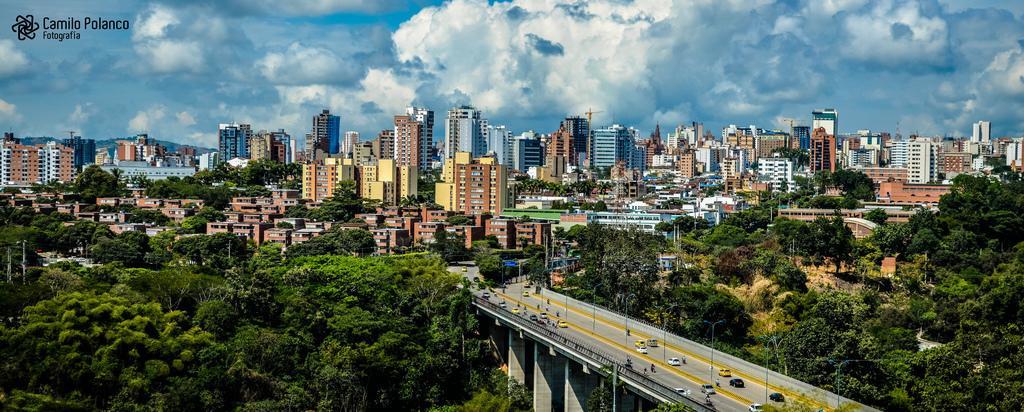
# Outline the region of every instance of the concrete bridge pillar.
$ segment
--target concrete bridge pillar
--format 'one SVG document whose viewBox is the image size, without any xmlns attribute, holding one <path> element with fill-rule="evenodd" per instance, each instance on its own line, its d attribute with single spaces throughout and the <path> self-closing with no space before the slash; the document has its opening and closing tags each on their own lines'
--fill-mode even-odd
<svg viewBox="0 0 1024 412">
<path fill-rule="evenodd" d="M 490 327 L 489 340 L 498 362 L 502 366 L 507 370 L 507 365 L 509 362 L 509 347 L 508 328 L 501 326 L 495 319 L 494 323 Z"/>
<path fill-rule="evenodd" d="M 534 407 L 534 412 L 553 412 L 562 411 L 565 403 L 564 391 L 565 365 L 566 359 L 556 354 L 549 348 L 537 342 L 534 342 L 534 383 L 533 387 Z"/>
<path fill-rule="evenodd" d="M 509 377 L 521 383 L 528 383 L 526 377 L 527 358 L 526 345 L 526 340 L 520 336 L 518 331 L 508 328 L 508 369 Z"/>
<path fill-rule="evenodd" d="M 600 378 L 593 373 L 583 368 L 583 366 L 574 362 L 566 361 L 564 371 L 565 369 L 565 412 L 585 412 L 587 400 L 590 393 L 596 389 L 600 383 Z"/>
<path fill-rule="evenodd" d="M 635 395 L 628 390 L 624 388 L 622 388 L 618 398 L 618 411 L 615 412 L 638 412 L 639 410 L 638 405 L 639 397 Z"/>
</svg>

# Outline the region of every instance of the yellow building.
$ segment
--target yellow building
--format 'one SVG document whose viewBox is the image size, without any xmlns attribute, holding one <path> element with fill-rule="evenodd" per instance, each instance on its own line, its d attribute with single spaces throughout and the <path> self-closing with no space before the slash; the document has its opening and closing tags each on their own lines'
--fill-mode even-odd
<svg viewBox="0 0 1024 412">
<path fill-rule="evenodd" d="M 435 187 L 435 201 L 448 211 L 454 211 L 469 214 L 479 214 L 488 213 L 496 215 L 501 213 L 507 202 L 507 192 L 506 170 L 504 166 L 500 165 L 495 157 L 485 157 L 473 159 L 469 152 L 457 152 L 453 158 L 447 159 L 442 170 L 442 183 L 437 183 Z"/>
<path fill-rule="evenodd" d="M 332 196 L 338 183 L 345 180 L 357 181 L 356 168 L 351 159 L 333 158 L 327 158 L 320 161 L 303 164 L 302 197 L 313 202 L 320 202 Z"/>
<path fill-rule="evenodd" d="M 418 190 L 417 186 L 418 174 L 415 166 L 397 166 L 395 159 L 379 159 L 375 165 L 365 165 L 359 167 L 359 194 L 361 198 L 380 201 L 385 205 L 398 205 L 404 197 L 416 195 Z"/>
</svg>

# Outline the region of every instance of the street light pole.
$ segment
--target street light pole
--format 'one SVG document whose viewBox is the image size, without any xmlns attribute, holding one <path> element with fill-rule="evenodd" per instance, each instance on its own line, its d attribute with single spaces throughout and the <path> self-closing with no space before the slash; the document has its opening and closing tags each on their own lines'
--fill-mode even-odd
<svg viewBox="0 0 1024 412">
<path fill-rule="evenodd" d="M 768 387 L 769 371 L 769 345 L 768 347 L 769 340 L 777 345 L 777 341 L 778 337 L 773 335 L 767 335 L 762 337 L 764 342 L 765 354 L 765 378 L 764 382 L 765 390 L 765 402 L 767 405 L 768 401 L 769 391 Z"/>
<path fill-rule="evenodd" d="M 667 362 L 667 323 L 665 313 L 663 313 L 662 320 L 663 337 L 662 341 L 663 353 L 663 362 Z M 673 309 L 678 307 L 679 304 L 670 304 L 669 307 L 669 313 Z"/>
<path fill-rule="evenodd" d="M 714 378 L 714 357 L 715 349 L 714 345 L 715 339 L 715 328 L 717 324 L 726 322 L 722 319 L 714 322 L 712 322 L 705 320 L 703 322 L 711 325 L 711 350 L 710 367 L 711 371 L 710 374 L 710 378 L 713 382 Z"/>
<path fill-rule="evenodd" d="M 835 386 L 837 397 L 837 404 L 836 409 L 839 409 L 841 406 L 841 400 L 842 400 L 840 388 L 841 370 L 843 366 L 852 360 L 847 360 L 837 361 L 829 359 L 829 362 L 837 366 L 836 377 L 836 382 Z"/>
</svg>

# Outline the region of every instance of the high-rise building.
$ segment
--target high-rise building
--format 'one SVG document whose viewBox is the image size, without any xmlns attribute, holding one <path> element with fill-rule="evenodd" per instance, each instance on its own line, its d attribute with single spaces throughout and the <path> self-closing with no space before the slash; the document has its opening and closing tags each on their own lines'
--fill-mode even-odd
<svg viewBox="0 0 1024 412">
<path fill-rule="evenodd" d="M 456 152 L 469 152 L 474 157 L 480 157 L 487 153 L 487 120 L 483 119 L 480 111 L 470 106 L 463 106 L 449 109 L 446 125 L 445 148 L 445 158 L 452 158 Z"/>
<path fill-rule="evenodd" d="M 972 124 L 972 133 L 971 142 L 982 143 L 986 143 L 991 141 L 991 123 L 988 121 L 980 121 Z"/>
<path fill-rule="evenodd" d="M 344 137 L 342 141 L 340 154 L 344 157 L 352 157 L 353 150 L 355 146 L 359 141 L 359 133 L 354 131 L 347 131 L 344 133 Z"/>
<path fill-rule="evenodd" d="M 393 158 L 395 149 L 394 150 L 395 138 L 395 129 L 384 129 L 379 133 L 377 137 L 372 143 L 372 154 L 378 159 L 389 159 Z"/>
<path fill-rule="evenodd" d="M 331 115 L 328 109 L 324 109 L 321 113 L 313 117 L 311 132 L 306 134 L 306 160 L 319 160 L 329 155 L 338 153 L 340 149 L 340 117 L 336 115 Z"/>
<path fill-rule="evenodd" d="M 22 145 L 19 139 L 14 138 L 13 133 L 5 133 L 0 158 L 0 186 L 14 185 L 19 186 L 24 186 L 54 182 L 69 182 L 73 180 L 75 175 L 74 158 L 74 149 L 52 141 L 45 144 L 31 145 Z"/>
<path fill-rule="evenodd" d="M 681 177 L 688 178 L 694 177 L 698 175 L 696 153 L 694 149 L 685 149 L 680 154 L 677 163 L 678 170 L 680 171 Z"/>
<path fill-rule="evenodd" d="M 905 139 L 891 140 L 888 149 L 889 157 L 888 166 L 893 167 L 905 167 L 908 161 L 908 151 L 909 141 Z"/>
<path fill-rule="evenodd" d="M 514 160 L 513 151 L 514 143 L 512 133 L 505 125 L 497 125 L 493 126 L 489 125 L 487 134 L 488 138 L 488 147 L 489 153 L 493 153 L 499 163 L 507 167 L 511 167 Z"/>
<path fill-rule="evenodd" d="M 414 115 L 407 114 L 394 116 L 393 143 L 393 148 L 389 158 L 395 159 L 398 165 L 403 166 L 411 166 L 420 170 L 424 170 L 428 168 L 427 162 L 429 158 L 425 154 L 427 147 L 424 140 L 425 126 L 422 122 L 418 121 Z"/>
<path fill-rule="evenodd" d="M 290 136 L 282 130 L 271 132 L 262 130 L 249 140 L 249 151 L 250 159 L 255 160 L 270 160 L 281 163 L 287 163 L 289 150 Z"/>
<path fill-rule="evenodd" d="M 373 165 L 364 165 L 359 167 L 358 182 L 360 198 L 379 201 L 384 205 L 398 205 L 403 198 L 417 195 L 418 168 L 409 165 L 401 166 L 396 159 L 380 159 Z"/>
<path fill-rule="evenodd" d="M 352 159 L 332 158 L 326 158 L 319 161 L 313 161 L 303 164 L 302 197 L 312 202 L 320 202 L 332 196 L 339 183 L 343 181 L 357 181 L 357 168 L 353 163 Z"/>
<path fill-rule="evenodd" d="M 590 162 L 586 158 L 590 141 L 590 128 L 586 118 L 579 116 L 568 116 L 560 123 L 560 129 L 566 131 L 572 136 L 573 146 L 573 155 L 570 159 L 570 165 L 583 165 Z"/>
<path fill-rule="evenodd" d="M 572 133 L 560 126 L 558 130 L 551 134 L 545 150 L 546 162 L 555 157 L 559 156 L 571 162 L 574 156 L 574 139 Z"/>
<path fill-rule="evenodd" d="M 430 149 L 434 143 L 434 136 L 435 116 L 433 111 L 426 108 L 410 106 L 406 110 L 406 115 L 410 116 L 422 125 L 420 136 L 420 145 L 418 166 L 420 170 L 425 170 L 431 167 L 432 154 Z"/>
<path fill-rule="evenodd" d="M 758 175 L 760 180 L 766 182 L 771 183 L 774 190 L 780 190 L 791 191 L 795 190 L 794 170 L 795 166 L 793 160 L 786 158 L 778 158 L 771 157 L 767 158 L 761 158 L 758 162 Z"/>
<path fill-rule="evenodd" d="M 95 149 L 95 159 L 94 163 L 98 165 L 108 164 L 112 164 L 113 162 L 107 149 Z"/>
<path fill-rule="evenodd" d="M 811 128 L 808 126 L 793 126 L 792 131 L 793 135 L 792 138 L 796 143 L 797 147 L 802 150 L 809 150 L 810 148 Z"/>
<path fill-rule="evenodd" d="M 824 127 L 817 127 L 812 131 L 810 148 L 809 163 L 811 172 L 826 171 L 835 172 L 836 168 L 836 151 L 837 149 L 835 136 L 828 133 Z"/>
<path fill-rule="evenodd" d="M 249 158 L 249 141 L 253 136 L 250 124 L 238 124 L 230 123 L 228 124 L 220 124 L 218 134 L 220 159 L 225 162 L 235 158 Z M 119 148 L 118 160 L 143 160 L 141 159 L 126 159 L 122 158 L 120 145 Z"/>
<path fill-rule="evenodd" d="M 591 146 L 591 162 L 590 166 L 593 168 L 603 168 L 615 166 L 617 162 L 622 161 L 627 162 L 626 166 L 630 168 L 638 168 L 635 163 L 634 154 L 636 147 L 632 132 L 628 129 L 618 124 L 613 124 L 612 126 L 596 129 L 592 131 Z"/>
<path fill-rule="evenodd" d="M 515 138 L 513 142 L 513 151 L 511 168 L 525 173 L 530 167 L 542 166 L 544 159 L 544 152 L 539 135 L 532 131 L 528 131 Z"/>
<path fill-rule="evenodd" d="M 95 140 L 91 139 L 84 139 L 80 136 L 77 135 L 67 139 L 63 139 L 63 145 L 72 148 L 74 152 L 74 167 L 79 170 L 85 166 L 95 163 L 95 155 L 96 151 Z"/>
<path fill-rule="evenodd" d="M 507 191 L 506 170 L 505 166 L 500 165 L 494 157 L 473 158 L 469 152 L 459 152 L 454 157 L 445 160 L 442 171 L 442 182 L 435 185 L 435 201 L 448 211 L 453 211 L 468 214 L 482 214 L 486 213 L 494 215 L 500 214 L 507 203 Z"/>
<path fill-rule="evenodd" d="M 938 145 L 926 139 L 919 138 L 910 141 L 907 145 L 907 160 L 906 167 L 908 170 L 908 182 L 914 184 L 923 184 L 938 180 Z"/>
<path fill-rule="evenodd" d="M 812 111 L 812 124 L 811 126 L 812 130 L 816 129 L 820 127 L 825 129 L 826 133 L 833 136 L 837 135 L 838 131 L 838 114 L 835 109 L 827 108 Z"/>
</svg>

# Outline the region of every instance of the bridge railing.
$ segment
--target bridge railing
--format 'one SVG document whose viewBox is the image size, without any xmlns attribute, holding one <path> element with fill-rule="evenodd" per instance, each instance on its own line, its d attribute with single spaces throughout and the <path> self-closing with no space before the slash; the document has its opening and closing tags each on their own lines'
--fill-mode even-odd
<svg viewBox="0 0 1024 412">
<path fill-rule="evenodd" d="M 629 320 L 629 327 L 632 331 L 641 333 L 667 342 L 679 348 L 683 348 L 702 357 L 705 350 L 710 354 L 711 348 L 702 344 L 666 331 L 659 325 L 611 310 L 603 306 L 581 301 L 553 291 L 549 289 L 543 288 L 540 295 L 553 302 L 566 303 L 589 312 L 594 312 L 599 317 L 610 320 L 621 321 Z M 836 394 L 782 374 L 773 370 L 769 370 L 770 384 L 775 387 L 802 394 L 826 403 L 831 407 L 835 407 Z M 764 377 L 765 371 L 764 367 L 724 352 L 715 351 L 715 364 L 726 363 L 731 367 L 734 373 L 739 370 L 755 377 Z M 869 410 L 873 409 L 850 399 L 844 399 L 844 404 L 854 404 L 858 409 Z"/>
<path fill-rule="evenodd" d="M 517 320 L 516 325 L 535 335 L 540 336 L 562 345 L 601 365 L 616 367 L 620 377 L 626 378 L 641 389 L 665 399 L 684 404 L 699 411 L 714 411 L 714 408 L 709 407 L 688 396 L 681 394 L 674 389 L 652 379 L 648 376 L 625 366 L 613 356 L 576 340 L 560 334 L 555 330 L 540 325 L 526 318 L 523 314 L 519 315 L 513 314 L 487 299 L 477 296 L 475 300 L 476 304 L 498 313 L 508 312 L 509 317 Z"/>
</svg>

